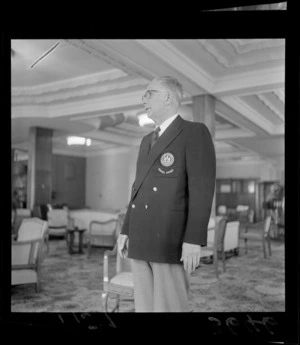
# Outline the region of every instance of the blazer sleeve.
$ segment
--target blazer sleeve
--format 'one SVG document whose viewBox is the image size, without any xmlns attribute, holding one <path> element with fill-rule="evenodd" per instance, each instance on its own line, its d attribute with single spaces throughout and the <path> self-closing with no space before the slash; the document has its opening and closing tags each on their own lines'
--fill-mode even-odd
<svg viewBox="0 0 300 345">
<path fill-rule="evenodd" d="M 186 145 L 186 165 L 188 184 L 188 211 L 186 227 L 184 235 L 183 242 L 205 246 L 207 245 L 207 229 L 211 211 L 215 188 L 216 168 L 216 161 L 215 150 L 211 135 L 207 127 L 201 123 L 195 123 Z"/>
<path fill-rule="evenodd" d="M 132 205 L 131 199 L 130 197 L 130 202 L 129 202 L 127 210 L 122 227 L 121 232 L 119 233 L 129 236 L 129 222 L 131 209 Z M 131 195 L 132 194 L 134 186 L 134 183 L 133 183 L 131 191 Z"/>
</svg>

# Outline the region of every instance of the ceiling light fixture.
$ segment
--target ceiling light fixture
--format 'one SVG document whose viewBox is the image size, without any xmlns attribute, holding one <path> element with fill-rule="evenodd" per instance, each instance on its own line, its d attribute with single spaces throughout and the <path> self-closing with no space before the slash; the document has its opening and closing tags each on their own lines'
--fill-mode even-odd
<svg viewBox="0 0 300 345">
<path fill-rule="evenodd" d="M 83 137 L 72 136 L 68 136 L 70 137 L 67 137 L 67 143 L 69 146 L 72 145 L 83 145 L 90 146 L 91 144 L 91 139 L 87 139 Z"/>
</svg>

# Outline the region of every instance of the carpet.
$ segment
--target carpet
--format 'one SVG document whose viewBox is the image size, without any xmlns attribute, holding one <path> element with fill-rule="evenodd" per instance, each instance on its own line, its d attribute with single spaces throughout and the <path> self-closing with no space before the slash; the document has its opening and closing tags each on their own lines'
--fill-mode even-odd
<svg viewBox="0 0 300 345">
<path fill-rule="evenodd" d="M 228 255 L 226 262 L 226 273 L 222 269 L 222 261 L 219 262 L 220 277 L 217 280 L 213 264 L 202 262 L 199 268 L 191 274 L 190 301 L 191 309 L 196 312 L 285 312 L 285 283 L 284 260 L 284 239 L 280 240 L 272 240 L 272 255 L 264 259 L 262 248 L 258 243 L 248 244 L 248 254 L 246 254 L 241 240 L 238 256 Z M 84 247 L 84 254 L 68 254 L 65 241 L 60 239 L 50 240 L 50 250 L 47 254 L 46 245 L 43 249 L 43 259 L 40 272 L 41 282 L 41 291 L 36 294 L 34 285 L 11 286 L 11 312 L 69 312 L 73 313 L 84 312 L 103 312 L 101 296 L 102 292 L 103 266 L 103 253 L 109 248 L 93 247 L 90 258 L 87 258 L 87 249 Z M 121 298 L 120 305 L 120 312 L 134 312 L 134 301 Z M 110 273 L 111 275 L 115 268 L 115 260 L 111 260 Z M 109 300 L 109 310 L 113 306 L 113 295 Z"/>
</svg>

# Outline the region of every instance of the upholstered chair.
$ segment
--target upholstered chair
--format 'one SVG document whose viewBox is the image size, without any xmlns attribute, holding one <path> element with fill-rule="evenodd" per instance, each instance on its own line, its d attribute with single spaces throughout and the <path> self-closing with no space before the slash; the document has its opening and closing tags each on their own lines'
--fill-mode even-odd
<svg viewBox="0 0 300 345">
<path fill-rule="evenodd" d="M 67 228 L 69 223 L 69 219 L 68 212 L 66 209 L 52 209 L 47 212 L 48 225 L 48 237 L 63 237 L 66 241 L 67 243 Z M 49 252 L 49 241 L 47 241 L 47 249 Z"/>
<path fill-rule="evenodd" d="M 105 221 L 98 221 L 94 220 L 90 222 L 88 231 L 87 235 L 88 257 L 90 257 L 92 246 L 96 245 L 99 246 L 110 247 L 114 247 L 116 240 L 116 234 L 118 223 L 118 219 L 110 219 Z"/>
<path fill-rule="evenodd" d="M 11 283 L 12 285 L 31 284 L 35 284 L 36 292 L 39 292 L 40 286 L 40 266 L 42 259 L 42 247 L 44 243 L 45 236 L 47 235 L 47 222 L 36 218 L 27 218 L 22 221 L 18 234 L 17 240 L 12 240 L 12 268 Z"/>
<path fill-rule="evenodd" d="M 120 296 L 125 296 L 130 299 L 133 299 L 134 294 L 133 285 L 133 281 L 131 269 L 131 259 L 124 259 L 120 257 L 118 252 L 117 241 L 113 249 L 105 251 L 104 256 L 103 279 L 103 292 L 102 297 L 104 310 L 108 313 L 108 300 L 110 295 L 115 295 L 115 304 L 111 311 L 114 312 L 119 310 Z M 117 238 L 121 230 L 125 215 L 121 214 L 118 218 L 116 237 Z M 115 256 L 116 262 L 115 267 L 113 267 L 113 274 L 109 275 L 109 271 L 111 271 L 112 260 L 110 259 Z"/>
<path fill-rule="evenodd" d="M 270 215 L 265 218 L 265 219 L 263 223 L 258 223 L 254 224 L 248 223 L 244 231 L 241 231 L 239 236 L 240 240 L 244 240 L 245 249 L 245 253 L 249 252 L 248 251 L 248 241 L 251 242 L 260 242 L 262 245 L 264 258 L 268 257 L 267 256 L 266 247 L 267 245 L 270 257 L 272 255 L 271 248 L 271 240 L 270 236 L 271 222 L 271 217 Z"/>
<path fill-rule="evenodd" d="M 216 223 L 214 235 L 214 239 L 212 243 L 207 243 L 207 246 L 202 248 L 201 250 L 203 256 L 206 252 L 208 256 L 209 252 L 213 257 L 213 261 L 216 274 L 217 278 L 219 277 L 218 264 L 218 259 L 221 258 L 223 265 L 223 269 L 224 273 L 226 271 L 225 262 L 226 257 L 225 256 L 225 252 L 224 241 L 226 232 L 227 222 L 227 218 L 225 217 L 217 217 L 216 219 Z"/>
</svg>

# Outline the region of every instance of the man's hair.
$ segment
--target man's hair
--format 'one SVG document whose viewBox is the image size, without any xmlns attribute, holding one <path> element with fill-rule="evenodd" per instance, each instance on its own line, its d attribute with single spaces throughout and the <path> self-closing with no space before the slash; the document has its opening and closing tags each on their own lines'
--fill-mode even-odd
<svg viewBox="0 0 300 345">
<path fill-rule="evenodd" d="M 164 87 L 171 91 L 172 93 L 175 97 L 175 99 L 178 103 L 179 106 L 183 97 L 183 93 L 182 86 L 177 79 L 169 76 L 161 76 L 163 77 L 158 77 L 153 80 L 160 82 L 163 87 Z"/>
</svg>

